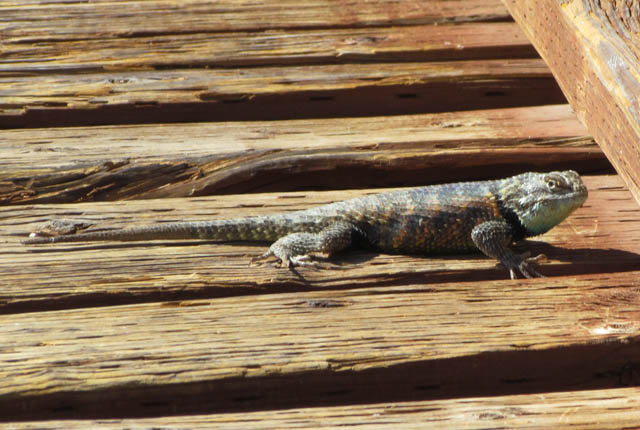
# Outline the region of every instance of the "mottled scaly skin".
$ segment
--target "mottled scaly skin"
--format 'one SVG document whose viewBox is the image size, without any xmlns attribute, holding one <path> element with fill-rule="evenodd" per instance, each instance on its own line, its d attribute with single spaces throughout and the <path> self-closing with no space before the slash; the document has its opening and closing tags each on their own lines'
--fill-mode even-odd
<svg viewBox="0 0 640 430">
<path fill-rule="evenodd" d="M 309 254 L 316 252 L 333 253 L 361 240 L 383 252 L 421 254 L 457 253 L 480 251 L 501 261 L 515 278 L 516 269 L 526 277 L 541 276 L 532 267 L 529 260 L 511 251 L 511 244 L 524 238 L 544 233 L 563 220 L 587 199 L 587 191 L 578 174 L 572 171 L 559 172 L 539 173 L 531 172 L 500 180 L 456 183 L 415 188 L 366 196 L 292 213 L 214 221 L 177 223 L 123 230 L 48 237 L 36 237 L 26 240 L 26 244 L 90 241 L 135 241 L 165 239 L 204 239 L 224 241 L 275 241 L 264 257 L 275 256 L 285 264 L 304 265 L 309 264 Z"/>
</svg>

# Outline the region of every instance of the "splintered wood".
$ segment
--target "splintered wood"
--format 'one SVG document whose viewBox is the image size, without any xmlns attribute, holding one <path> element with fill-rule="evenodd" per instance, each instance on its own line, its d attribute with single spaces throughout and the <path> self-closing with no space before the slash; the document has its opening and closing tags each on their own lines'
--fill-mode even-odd
<svg viewBox="0 0 640 430">
<path fill-rule="evenodd" d="M 8 162 L 0 174 L 0 203 L 13 204 L 88 201 L 194 196 L 227 193 L 329 188 L 358 188 L 395 185 L 418 185 L 495 177 L 494 170 L 500 168 L 505 176 L 528 170 L 553 170 L 571 164 L 574 169 L 586 170 L 605 169 L 610 164 L 567 105 L 547 106 L 385 117 L 187 124 L 143 125 L 15 130 L 5 132 L 7 144 L 0 147 L 0 157 Z"/>
</svg>

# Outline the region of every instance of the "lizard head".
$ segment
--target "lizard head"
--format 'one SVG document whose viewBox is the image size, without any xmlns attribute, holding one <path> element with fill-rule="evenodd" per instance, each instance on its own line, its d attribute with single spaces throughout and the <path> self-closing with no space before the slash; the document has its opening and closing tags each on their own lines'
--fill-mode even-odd
<svg viewBox="0 0 640 430">
<path fill-rule="evenodd" d="M 542 234 L 546 232 L 569 216 L 574 210 L 582 206 L 588 195 L 587 189 L 580 177 L 575 171 L 568 170 L 545 173 L 528 172 L 505 180 L 500 191 L 500 196 L 504 206 L 513 211 L 517 216 L 522 225 L 531 236 Z"/>
</svg>

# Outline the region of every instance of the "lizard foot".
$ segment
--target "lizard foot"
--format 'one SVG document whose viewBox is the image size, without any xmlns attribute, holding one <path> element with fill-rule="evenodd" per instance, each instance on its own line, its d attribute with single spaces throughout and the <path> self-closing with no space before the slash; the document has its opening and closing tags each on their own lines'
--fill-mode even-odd
<svg viewBox="0 0 640 430">
<path fill-rule="evenodd" d="M 308 254 L 291 256 L 285 255 L 281 256 L 275 255 L 277 254 L 270 250 L 263 254 L 252 258 L 250 261 L 250 265 L 262 260 L 266 260 L 271 259 L 275 260 L 273 266 L 279 268 L 284 267 L 288 268 L 301 267 L 307 267 L 315 269 L 342 269 L 342 266 L 323 261 L 317 261 L 315 256 L 309 255 Z"/>
<path fill-rule="evenodd" d="M 267 252 L 260 256 L 252 260 L 252 262 L 273 257 L 277 259 L 282 267 L 292 268 L 298 266 L 317 268 L 324 268 L 322 264 L 314 260 L 313 254 L 330 254 L 340 251 L 350 244 L 353 226 L 345 223 L 336 223 L 329 226 L 317 233 L 298 232 L 289 234 L 280 238 L 272 244 Z"/>
<path fill-rule="evenodd" d="M 260 256 L 253 257 L 250 261 L 250 265 L 254 263 L 262 260 L 275 259 L 274 267 L 281 267 L 292 268 L 298 266 L 305 267 L 320 268 L 320 263 L 313 261 L 312 255 L 297 255 L 291 256 L 286 254 L 278 255 L 271 249 Z"/>
</svg>

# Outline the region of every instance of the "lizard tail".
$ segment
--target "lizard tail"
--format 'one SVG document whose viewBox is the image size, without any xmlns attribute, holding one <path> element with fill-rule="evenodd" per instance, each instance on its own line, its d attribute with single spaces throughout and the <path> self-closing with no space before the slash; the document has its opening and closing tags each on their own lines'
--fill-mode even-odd
<svg viewBox="0 0 640 430">
<path fill-rule="evenodd" d="M 118 230 L 101 231 L 76 234 L 53 236 L 37 236 L 26 239 L 23 243 L 28 245 L 37 244 L 71 242 L 121 241 L 179 240 L 190 239 L 199 239 L 223 241 L 274 241 L 290 232 L 304 230 L 304 221 L 301 225 L 284 216 L 274 215 L 276 216 L 251 217 L 229 220 L 220 220 L 196 222 L 183 222 L 162 224 Z"/>
</svg>

